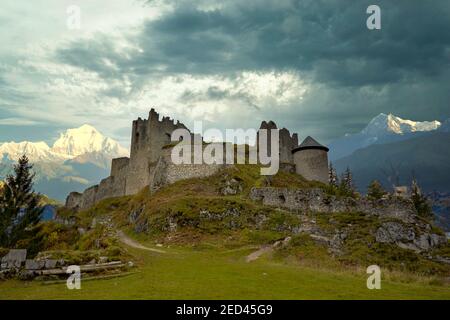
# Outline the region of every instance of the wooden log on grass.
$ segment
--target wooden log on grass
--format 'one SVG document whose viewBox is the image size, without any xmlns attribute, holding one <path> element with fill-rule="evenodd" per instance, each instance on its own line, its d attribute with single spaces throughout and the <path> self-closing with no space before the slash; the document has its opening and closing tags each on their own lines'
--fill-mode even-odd
<svg viewBox="0 0 450 320">
<path fill-rule="evenodd" d="M 127 263 L 124 263 L 120 261 L 114 261 L 112 262 L 98 264 L 80 265 L 80 268 L 81 272 L 90 272 L 100 270 L 112 269 L 124 267 L 128 265 Z M 67 274 L 67 267 L 61 267 L 63 268 L 54 269 L 40 270 L 36 270 L 35 273 L 37 275 L 60 275 Z"/>
</svg>

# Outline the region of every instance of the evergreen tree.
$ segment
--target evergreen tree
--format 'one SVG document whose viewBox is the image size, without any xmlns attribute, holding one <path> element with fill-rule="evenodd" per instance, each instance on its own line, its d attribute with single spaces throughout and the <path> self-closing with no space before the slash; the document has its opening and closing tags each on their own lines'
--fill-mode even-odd
<svg viewBox="0 0 450 320">
<path fill-rule="evenodd" d="M 419 186 L 416 179 L 414 178 L 413 178 L 411 186 L 411 199 L 419 216 L 421 216 L 429 219 L 433 217 L 432 209 L 430 204 L 427 198 L 422 194 Z"/>
<path fill-rule="evenodd" d="M 330 161 L 329 174 L 329 185 L 333 187 L 338 187 L 338 179 L 336 171 L 331 162 Z"/>
<path fill-rule="evenodd" d="M 353 183 L 353 179 L 352 174 L 349 168 L 347 167 L 346 171 L 343 173 L 339 184 L 339 189 L 342 194 L 349 196 L 353 196 L 355 193 L 355 189 Z"/>
<path fill-rule="evenodd" d="M 379 181 L 378 180 L 374 180 L 369 184 L 368 189 L 368 195 L 367 193 L 368 198 L 372 199 L 377 200 L 381 199 L 386 193 L 386 192 L 382 187 Z"/>
<path fill-rule="evenodd" d="M 23 155 L 14 167 L 14 174 L 7 176 L 3 191 L 0 197 L 0 246 L 8 247 L 12 247 L 20 240 L 26 237 L 28 230 L 39 222 L 43 209 L 39 207 L 39 202 L 40 196 L 33 191 L 33 181 L 34 175 L 31 171 L 32 167 L 27 157 Z"/>
<path fill-rule="evenodd" d="M 347 168 L 344 174 L 345 176 L 345 183 L 347 190 L 352 191 L 354 191 L 354 187 L 352 174 L 350 170 L 351 169 L 347 167 Z"/>
</svg>

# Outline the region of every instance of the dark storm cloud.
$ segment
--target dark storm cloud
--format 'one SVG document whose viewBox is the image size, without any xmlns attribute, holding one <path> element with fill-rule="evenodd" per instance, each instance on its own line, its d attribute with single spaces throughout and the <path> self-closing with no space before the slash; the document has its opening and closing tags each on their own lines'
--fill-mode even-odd
<svg viewBox="0 0 450 320">
<path fill-rule="evenodd" d="M 331 122 L 342 117 L 348 125 L 340 130 L 331 129 L 331 135 L 339 134 L 347 130 L 357 130 L 360 125 L 379 112 L 392 112 L 404 117 L 415 117 L 419 120 L 449 116 L 450 38 L 450 2 L 444 0 L 430 1 L 409 0 L 389 1 L 339 1 L 335 0 L 271 1 L 227 1 L 216 9 L 207 11 L 199 9 L 195 4 L 182 1 L 174 2 L 174 10 L 155 20 L 146 22 L 137 36 L 128 39 L 143 49 L 125 56 L 116 50 L 113 43 L 104 38 L 86 42 L 73 43 L 57 52 L 58 60 L 96 72 L 104 78 L 129 76 L 136 87 L 145 78 L 177 73 L 226 75 L 232 78 L 234 73 L 244 70 L 259 71 L 272 70 L 281 71 L 286 70 L 299 72 L 313 83 L 313 90 L 309 99 L 302 103 L 302 111 L 295 107 L 288 113 L 290 118 L 321 119 L 322 123 L 332 126 Z M 375 3 L 381 7 L 382 29 L 378 31 L 369 31 L 366 27 L 366 7 Z M 212 92 L 200 93 L 202 97 L 208 93 L 211 100 L 227 98 L 227 92 L 217 92 L 210 88 Z M 193 100 L 196 93 L 186 93 L 185 97 Z M 115 67 L 106 64 L 103 58 L 107 58 Z M 325 119 L 324 114 L 328 114 L 329 120 Z"/>
<path fill-rule="evenodd" d="M 167 67 L 167 72 L 208 73 L 227 72 L 236 70 L 293 69 L 312 72 L 317 80 L 344 85 L 382 84 L 417 75 L 434 75 L 449 67 L 450 29 L 450 4 L 446 1 L 377 1 L 382 10 L 382 31 L 370 31 L 364 26 L 368 15 L 364 12 L 372 1 L 282 1 L 277 5 L 271 1 L 231 2 L 222 9 L 203 11 L 191 5 L 179 5 L 174 11 L 144 25 L 140 34 L 136 39 L 129 39 L 145 50 L 127 59 L 115 50 L 114 43 L 102 36 L 90 41 L 79 41 L 57 52 L 61 61 L 95 71 L 105 77 L 119 77 L 126 73 L 145 74 L 155 72 L 156 66 L 161 64 Z M 114 70 L 104 62 L 105 57 L 120 69 Z"/>
<path fill-rule="evenodd" d="M 142 65 L 158 62 L 167 62 L 170 70 L 177 72 L 191 72 L 206 73 L 245 69 L 293 69 L 313 72 L 317 80 L 345 85 L 379 84 L 401 80 L 416 73 L 420 75 L 435 75 L 449 64 L 450 33 L 445 31 L 450 28 L 450 4 L 446 1 L 425 2 L 421 1 L 378 1 L 382 11 L 382 31 L 369 31 L 366 27 L 367 15 L 365 11 L 371 1 L 281 1 L 278 6 L 269 1 L 235 2 L 223 9 L 205 12 L 189 5 L 181 6 L 159 20 L 146 23 L 139 41 L 145 52 L 134 61 Z"/>
<path fill-rule="evenodd" d="M 126 66 L 125 58 L 118 53 L 114 42 L 105 35 L 99 34 L 94 39 L 87 41 L 79 41 L 71 42 L 67 47 L 59 49 L 56 53 L 56 59 L 61 62 L 95 72 L 105 78 L 114 78 L 123 76 L 123 72 L 120 72 L 108 63 L 108 61 L 117 65 Z"/>
<path fill-rule="evenodd" d="M 219 101 L 223 100 L 236 101 L 241 101 L 245 103 L 249 106 L 257 110 L 260 110 L 260 107 L 256 104 L 254 102 L 251 96 L 244 92 L 240 92 L 234 93 L 229 90 L 219 88 L 216 86 L 210 86 L 205 88 L 200 92 L 187 89 L 178 97 L 179 102 L 184 103 L 193 103 L 203 101 Z"/>
</svg>

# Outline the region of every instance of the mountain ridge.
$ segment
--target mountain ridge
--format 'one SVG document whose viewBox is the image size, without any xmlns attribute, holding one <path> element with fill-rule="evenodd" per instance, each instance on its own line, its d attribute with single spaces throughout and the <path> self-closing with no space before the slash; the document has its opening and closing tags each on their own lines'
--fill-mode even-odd
<svg viewBox="0 0 450 320">
<path fill-rule="evenodd" d="M 22 154 L 27 154 L 31 162 L 46 161 L 64 161 L 76 158 L 83 155 L 91 153 L 101 153 L 113 157 L 119 157 L 128 155 L 128 151 L 124 148 L 116 141 L 103 135 L 96 129 L 89 125 L 85 124 L 77 128 L 69 129 L 60 134 L 59 138 L 55 141 L 51 147 L 44 141 L 31 142 L 33 141 L 25 141 L 17 142 L 13 141 L 0 144 L 0 154 L 4 156 L 7 155 L 10 160 L 16 161 Z"/>
<path fill-rule="evenodd" d="M 417 179 L 420 185 L 427 193 L 435 190 L 442 191 L 450 191 L 450 164 L 448 160 L 450 157 L 450 133 L 446 132 L 437 131 L 406 140 L 383 144 L 375 144 L 358 150 L 346 157 L 337 160 L 333 163 L 339 172 L 343 172 L 348 167 L 352 170 L 355 183 L 359 190 L 364 192 L 368 184 L 373 180 L 377 179 L 387 188 L 392 189 L 392 184 L 396 180 L 396 174 L 400 185 L 410 185 L 413 175 Z M 391 182 L 386 178 L 391 175 Z"/>
<path fill-rule="evenodd" d="M 333 140 L 329 145 L 330 150 L 329 157 L 332 162 L 350 155 L 355 151 L 369 146 L 375 144 L 382 144 L 405 140 L 413 138 L 432 132 L 439 131 L 443 131 L 450 127 L 450 118 L 443 123 L 437 120 L 429 121 L 415 121 L 403 119 L 390 113 L 388 114 L 380 113 L 369 121 L 365 128 L 359 132 L 354 134 L 346 135 L 340 138 Z"/>
<path fill-rule="evenodd" d="M 92 126 L 86 124 L 77 128 L 69 129 L 62 133 L 51 147 L 44 141 L 31 142 L 29 141 L 0 143 L 0 179 L 5 178 L 7 174 L 11 173 L 14 164 L 24 153 L 28 156 L 30 161 L 34 166 L 34 170 L 36 174 L 35 190 L 58 200 L 63 201 L 69 191 L 81 191 L 90 186 L 98 183 L 109 174 L 111 159 L 118 157 L 128 156 L 128 151 L 120 145 L 117 141 L 105 136 Z"/>
</svg>

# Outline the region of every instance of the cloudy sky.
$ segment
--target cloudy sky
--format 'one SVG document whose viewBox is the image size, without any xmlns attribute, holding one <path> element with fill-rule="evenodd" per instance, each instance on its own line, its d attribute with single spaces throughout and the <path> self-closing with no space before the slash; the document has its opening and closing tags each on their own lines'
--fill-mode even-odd
<svg viewBox="0 0 450 320">
<path fill-rule="evenodd" d="M 51 143 L 61 130 L 88 123 L 128 146 L 132 119 L 146 116 L 152 107 L 191 126 L 193 120 L 203 120 L 206 127 L 229 128 L 257 127 L 261 120 L 272 119 L 280 126 L 299 132 L 300 136 L 313 135 L 325 143 L 346 133 L 357 132 L 373 117 L 382 111 L 415 120 L 443 120 L 450 117 L 450 2 L 446 0 L 421 1 L 409 0 L 383 1 L 347 0 L 227 0 L 150 0 L 1 0 L 0 9 L 0 141 L 43 140 Z M 372 3 L 381 7 L 382 30 L 368 30 L 366 26 L 366 9 Z M 66 11 L 73 4 L 81 9 L 81 29 L 71 29 L 66 25 L 72 14 Z"/>
</svg>

